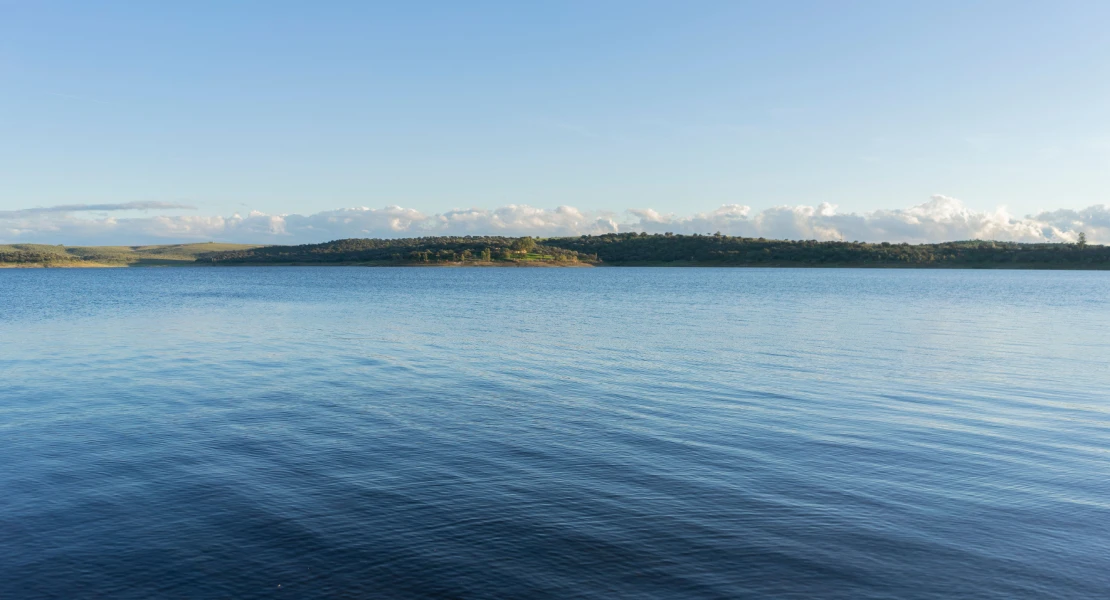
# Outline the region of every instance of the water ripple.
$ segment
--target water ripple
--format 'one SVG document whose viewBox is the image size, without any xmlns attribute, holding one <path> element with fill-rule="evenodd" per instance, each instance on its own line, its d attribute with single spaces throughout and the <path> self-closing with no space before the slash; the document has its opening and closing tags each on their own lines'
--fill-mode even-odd
<svg viewBox="0 0 1110 600">
<path fill-rule="evenodd" d="M 0 271 L 0 594 L 0 598 L 507 597 L 552 598 L 1085 598 L 1110 597 L 1110 314 L 1103 305 L 1110 283 L 1105 273 L 734 269 L 543 269 L 181 268 Z"/>
</svg>

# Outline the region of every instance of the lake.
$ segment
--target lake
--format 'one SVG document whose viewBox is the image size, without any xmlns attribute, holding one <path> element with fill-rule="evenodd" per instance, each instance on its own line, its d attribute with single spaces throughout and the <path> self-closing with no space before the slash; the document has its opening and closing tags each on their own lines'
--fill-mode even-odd
<svg viewBox="0 0 1110 600">
<path fill-rule="evenodd" d="M 901 598 L 1106 598 L 1110 590 L 1110 272 L 648 268 L 545 269 L 281 267 L 49 270 L 0 270 L 0 598 Z"/>
</svg>

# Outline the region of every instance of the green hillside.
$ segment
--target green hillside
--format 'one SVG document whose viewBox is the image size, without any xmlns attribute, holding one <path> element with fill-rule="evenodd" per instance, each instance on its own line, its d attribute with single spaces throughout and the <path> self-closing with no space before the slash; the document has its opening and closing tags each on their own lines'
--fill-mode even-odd
<svg viewBox="0 0 1110 600">
<path fill-rule="evenodd" d="M 157 266 L 193 264 L 197 256 L 206 253 L 248 250 L 259 247 L 254 245 L 215 243 L 136 246 L 70 246 L 34 244 L 22 244 L 0 245 L 0 266 L 13 267 L 78 267 L 101 266 Z"/>
</svg>

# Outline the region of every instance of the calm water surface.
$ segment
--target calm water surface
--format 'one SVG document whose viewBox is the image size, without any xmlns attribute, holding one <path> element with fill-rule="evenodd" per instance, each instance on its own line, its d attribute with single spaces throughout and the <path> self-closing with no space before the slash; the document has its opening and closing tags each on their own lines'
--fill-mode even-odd
<svg viewBox="0 0 1110 600">
<path fill-rule="evenodd" d="M 0 270 L 0 598 L 952 598 L 1110 598 L 1110 273 L 886 270 L 634 269 L 176 268 L 172 269 Z"/>
</svg>

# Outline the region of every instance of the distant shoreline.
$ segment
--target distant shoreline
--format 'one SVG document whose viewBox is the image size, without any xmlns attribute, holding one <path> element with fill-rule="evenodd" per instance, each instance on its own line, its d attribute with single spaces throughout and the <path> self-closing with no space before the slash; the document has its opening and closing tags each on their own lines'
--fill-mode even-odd
<svg viewBox="0 0 1110 600">
<path fill-rule="evenodd" d="M 714 235 L 689 235 L 631 233 L 542 239 L 489 236 L 465 236 L 386 239 L 347 239 L 317 244 L 278 246 L 208 243 L 144 246 L 101 246 L 75 247 L 27 244 L 0 245 L 0 268 L 93 268 L 211 266 L 332 266 L 485 268 L 642 267 L 845 268 L 1043 270 L 1110 270 L 1110 247 L 1084 243 L 1019 243 L 976 240 L 933 244 L 903 244 L 804 240 L 774 240 Z"/>
<path fill-rule="evenodd" d="M 391 268 L 427 268 L 431 269 L 448 268 L 492 268 L 496 269 L 513 268 L 556 268 L 671 268 L 676 269 L 692 268 L 807 269 L 930 270 L 1010 270 L 1110 271 L 1110 266 L 1016 264 L 988 265 L 971 265 L 817 264 L 787 263 L 760 263 L 756 264 L 696 262 L 683 261 L 640 263 L 526 263 L 501 262 L 497 263 L 397 263 L 377 262 L 233 263 L 217 264 L 179 261 L 160 264 L 141 263 L 100 264 L 83 262 L 48 264 L 20 264 L 0 263 L 0 269 L 109 269 L 132 268 L 147 269 L 170 268 L 262 268 L 333 267 Z"/>
</svg>

